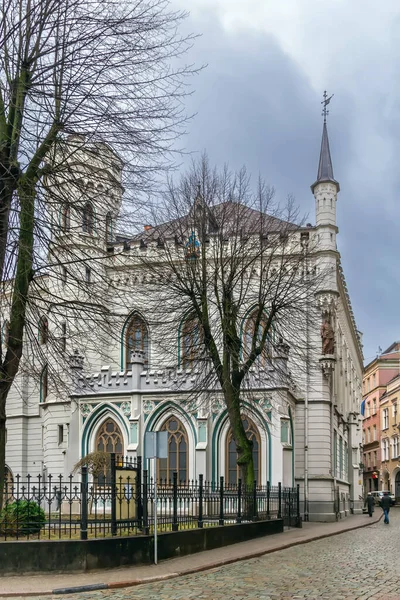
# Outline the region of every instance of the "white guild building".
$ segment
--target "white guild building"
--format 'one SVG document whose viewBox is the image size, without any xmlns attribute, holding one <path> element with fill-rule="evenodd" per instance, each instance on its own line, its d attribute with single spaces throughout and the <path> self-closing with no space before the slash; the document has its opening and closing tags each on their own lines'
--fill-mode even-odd
<svg viewBox="0 0 400 600">
<path fill-rule="evenodd" d="M 206 402 L 186 401 L 200 374 L 186 353 L 184 315 L 176 333 L 176 364 L 172 367 L 166 366 L 160 332 L 146 313 L 146 280 L 135 257 L 139 253 L 154 252 L 155 241 L 147 241 L 151 229 L 127 239 L 113 232 L 122 204 L 121 162 L 108 147 L 99 145 L 92 157 L 97 169 L 87 168 L 83 149 L 76 151 L 76 173 L 80 183 L 93 188 L 93 200 L 78 209 L 51 207 L 51 225 L 58 240 L 58 277 L 53 281 L 49 275 L 47 286 L 59 286 L 60 307 L 73 294 L 79 299 L 88 298 L 94 289 L 103 297 L 113 334 L 108 340 L 84 315 L 71 322 L 52 306 L 38 321 L 38 346 L 25 346 L 25 355 L 35 367 L 37 376 L 22 369 L 11 391 L 8 401 L 6 458 L 9 477 L 32 475 L 68 475 L 81 457 L 94 450 L 103 450 L 134 457 L 141 455 L 145 465 L 144 436 L 147 431 L 165 430 L 169 431 L 169 459 L 160 465 L 160 476 L 169 478 L 176 469 L 180 480 L 192 480 L 203 474 L 205 480 L 216 481 L 222 475 L 228 483 L 237 481 L 236 450 L 225 407 L 218 394 L 208 396 Z M 359 468 L 361 435 L 359 408 L 361 400 L 362 354 L 360 335 L 356 328 L 336 243 L 336 212 L 339 183 L 334 179 L 326 123 L 324 123 L 317 181 L 310 187 L 315 198 L 315 225 L 302 229 L 296 244 L 313 239 L 311 260 L 326 271 L 326 280 L 315 297 L 321 320 L 305 319 L 303 335 L 310 350 L 303 376 L 294 381 L 295 365 L 291 365 L 290 340 L 275 343 L 262 376 L 251 377 L 252 402 L 244 403 L 245 428 L 253 441 L 256 480 L 261 484 L 300 485 L 303 517 L 307 520 L 331 521 L 362 510 L 362 488 Z M 84 268 L 81 289 L 68 287 L 68 277 L 75 265 L 63 263 L 63 248 L 97 259 L 96 269 Z M 61 393 L 52 388 L 50 373 L 53 359 L 49 339 L 58 340 L 66 357 L 64 373 L 59 365 L 53 367 L 65 382 L 65 391 Z M 88 335 L 92 344 L 84 359 L 80 349 Z M 121 292 L 117 298 L 110 290 L 109 281 L 119 285 Z M 71 138 L 69 144 L 80 144 L 79 139 Z M 102 172 L 101 182 L 96 178 L 95 171 Z"/>
</svg>

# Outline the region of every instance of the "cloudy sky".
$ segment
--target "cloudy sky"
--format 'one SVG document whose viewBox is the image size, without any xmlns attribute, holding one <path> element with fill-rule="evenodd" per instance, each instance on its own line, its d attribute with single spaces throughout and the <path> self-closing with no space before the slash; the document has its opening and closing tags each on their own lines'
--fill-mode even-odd
<svg viewBox="0 0 400 600">
<path fill-rule="evenodd" d="M 185 28 L 202 34 L 189 57 L 197 63 L 209 65 L 194 80 L 194 93 L 188 101 L 188 110 L 198 114 L 189 125 L 185 146 L 190 151 L 207 150 L 213 163 L 222 165 L 226 161 L 234 168 L 245 164 L 255 177 L 260 173 L 277 191 L 282 199 L 292 192 L 302 210 L 314 224 L 314 201 L 310 188 L 316 177 L 322 127 L 321 104 L 323 90 L 336 94 L 331 102 L 328 126 L 335 177 L 341 186 L 337 207 L 339 231 L 338 243 L 358 327 L 364 334 L 364 354 L 367 361 L 373 359 L 380 345 L 383 350 L 400 337 L 399 307 L 400 303 L 399 251 L 400 235 L 400 0 L 387 0 L 378 3 L 370 0 L 191 0 L 173 0 L 173 5 L 191 10 Z"/>
</svg>

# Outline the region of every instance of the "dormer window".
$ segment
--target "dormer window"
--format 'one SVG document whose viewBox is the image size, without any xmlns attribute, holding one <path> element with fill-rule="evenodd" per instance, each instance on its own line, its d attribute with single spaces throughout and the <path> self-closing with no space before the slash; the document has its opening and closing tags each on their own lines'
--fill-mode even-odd
<svg viewBox="0 0 400 600">
<path fill-rule="evenodd" d="M 94 232 L 94 213 L 93 208 L 90 202 L 87 202 L 84 207 L 82 217 L 82 228 L 83 232 L 87 233 L 92 235 Z"/>
</svg>

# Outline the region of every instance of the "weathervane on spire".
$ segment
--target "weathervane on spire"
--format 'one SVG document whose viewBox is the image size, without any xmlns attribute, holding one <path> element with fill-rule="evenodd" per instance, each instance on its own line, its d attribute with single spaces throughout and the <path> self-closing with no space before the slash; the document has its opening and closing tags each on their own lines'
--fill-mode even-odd
<svg viewBox="0 0 400 600">
<path fill-rule="evenodd" d="M 334 95 L 333 93 L 329 98 L 327 92 L 325 89 L 323 96 L 324 100 L 320 103 L 324 105 L 323 106 L 322 116 L 324 117 L 324 123 L 326 123 L 326 118 L 329 114 L 329 112 L 327 109 L 327 107 L 331 100 Z"/>
</svg>

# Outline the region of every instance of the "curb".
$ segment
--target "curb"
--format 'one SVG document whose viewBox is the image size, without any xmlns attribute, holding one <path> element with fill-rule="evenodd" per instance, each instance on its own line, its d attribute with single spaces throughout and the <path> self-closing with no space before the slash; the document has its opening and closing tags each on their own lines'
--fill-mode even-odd
<svg viewBox="0 0 400 600">
<path fill-rule="evenodd" d="M 13 597 L 28 597 L 39 596 L 62 595 L 84 592 L 133 587 L 150 583 L 155 583 L 179 577 L 198 573 L 214 569 L 245 560 L 249 560 L 296 546 L 305 544 L 341 534 L 370 526 L 380 522 L 383 517 L 383 513 L 377 520 L 330 533 L 315 535 L 307 539 L 284 543 L 273 548 L 255 552 L 241 557 L 221 560 L 213 563 L 191 568 L 177 572 L 170 573 L 163 575 L 123 581 L 93 584 L 72 587 L 58 588 L 50 591 L 24 592 L 0 593 L 0 597 L 10 598 Z"/>
</svg>

